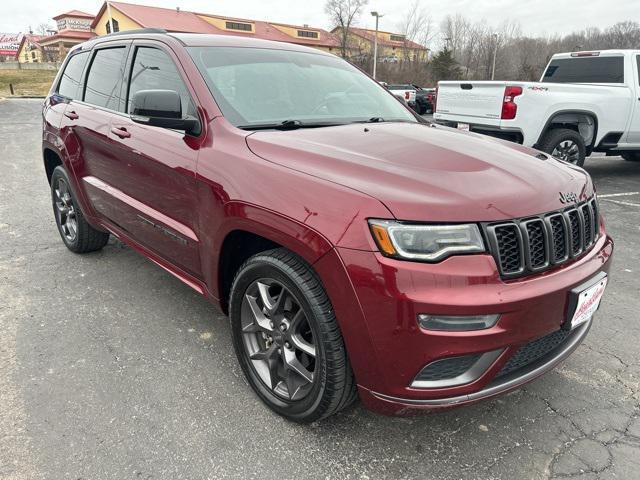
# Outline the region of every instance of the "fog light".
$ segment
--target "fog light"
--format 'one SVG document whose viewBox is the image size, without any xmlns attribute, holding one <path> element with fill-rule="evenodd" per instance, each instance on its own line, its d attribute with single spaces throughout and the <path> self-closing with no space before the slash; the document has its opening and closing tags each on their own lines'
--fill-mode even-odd
<svg viewBox="0 0 640 480">
<path fill-rule="evenodd" d="M 499 314 L 491 315 L 453 316 L 422 314 L 418 314 L 418 323 L 421 328 L 429 330 L 442 331 L 470 331 L 486 329 L 490 328 L 495 325 L 500 316 Z"/>
</svg>

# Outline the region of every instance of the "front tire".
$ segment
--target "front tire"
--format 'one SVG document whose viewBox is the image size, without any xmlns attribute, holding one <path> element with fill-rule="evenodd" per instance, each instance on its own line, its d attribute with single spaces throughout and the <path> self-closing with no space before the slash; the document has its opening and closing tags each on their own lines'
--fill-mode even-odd
<svg viewBox="0 0 640 480">
<path fill-rule="evenodd" d="M 53 208 L 57 227 L 65 246 L 75 253 L 86 253 L 102 249 L 107 243 L 109 239 L 109 234 L 95 229 L 87 222 L 83 215 L 66 171 L 61 165 L 54 169 L 51 179 L 51 191 Z"/>
<path fill-rule="evenodd" d="M 581 167 L 584 165 L 586 154 L 586 148 L 584 140 L 580 134 L 574 130 L 558 128 L 560 129 L 553 129 L 547 132 L 540 143 L 540 149 L 556 158 Z"/>
<path fill-rule="evenodd" d="M 306 423 L 325 418 L 339 411 L 356 399 L 356 389 L 343 339 L 330 302 L 318 276 L 304 260 L 285 249 L 276 249 L 254 255 L 241 266 L 233 282 L 230 298 L 230 316 L 234 348 L 240 364 L 250 385 L 263 402 L 277 413 L 293 421 Z"/>
</svg>

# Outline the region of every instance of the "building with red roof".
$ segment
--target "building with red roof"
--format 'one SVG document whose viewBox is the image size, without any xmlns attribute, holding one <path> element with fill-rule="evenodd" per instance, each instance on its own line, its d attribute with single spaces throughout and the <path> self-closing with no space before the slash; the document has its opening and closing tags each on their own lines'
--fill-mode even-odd
<svg viewBox="0 0 640 480">
<path fill-rule="evenodd" d="M 378 59 L 383 62 L 396 62 L 405 60 L 410 61 L 426 61 L 428 57 L 428 48 L 408 39 L 402 34 L 378 30 L 377 34 L 378 52 Z M 355 27 L 350 27 L 347 37 L 347 49 L 353 57 L 371 57 L 373 54 L 376 31 L 374 30 Z M 342 27 L 337 27 L 333 29 L 332 33 L 338 37 L 342 37 Z"/>
<path fill-rule="evenodd" d="M 42 52 L 42 59 L 39 61 L 57 61 L 63 59 L 70 48 L 91 38 L 97 35 L 91 30 L 91 25 L 95 17 L 93 15 L 77 10 L 72 10 L 54 17 L 57 23 L 58 32 L 40 38 L 37 42 L 37 48 Z M 18 61 L 24 62 L 24 51 L 18 51 Z"/>
<path fill-rule="evenodd" d="M 104 3 L 92 23 L 91 27 L 96 34 L 101 35 L 111 33 L 113 24 L 113 31 L 122 31 L 141 28 L 161 28 L 171 32 L 186 32 L 244 36 L 276 41 L 288 42 L 303 45 L 311 46 L 329 51 L 337 50 L 340 45 L 338 38 L 331 33 L 323 29 L 306 25 L 302 26 L 222 16 L 213 14 L 200 13 L 183 10 L 178 8 L 172 9 L 109 1 Z"/>
</svg>

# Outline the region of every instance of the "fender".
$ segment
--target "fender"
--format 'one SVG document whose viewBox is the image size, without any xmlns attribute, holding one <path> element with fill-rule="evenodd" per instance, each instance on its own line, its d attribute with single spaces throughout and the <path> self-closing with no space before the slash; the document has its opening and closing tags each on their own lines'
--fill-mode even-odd
<svg viewBox="0 0 640 480">
<path fill-rule="evenodd" d="M 549 116 L 542 129 L 534 146 L 535 149 L 540 142 L 547 131 L 554 118 L 560 115 L 569 114 L 585 115 L 593 118 L 594 122 L 594 130 L 593 137 L 592 141 L 590 145 L 586 145 L 588 152 L 592 150 L 595 145 L 597 144 L 598 126 L 599 123 L 597 114 L 591 111 L 586 110 L 574 109 L 557 110 Z"/>
<path fill-rule="evenodd" d="M 201 233 L 201 255 L 206 283 L 208 287 L 208 293 L 211 298 L 221 304 L 222 300 L 219 272 L 222 247 L 227 236 L 235 231 L 244 231 L 264 238 L 294 252 L 311 265 L 333 248 L 332 243 L 323 235 L 301 222 L 260 206 L 240 201 L 229 201 L 223 205 L 223 218 L 218 228 L 205 228 Z"/>
</svg>

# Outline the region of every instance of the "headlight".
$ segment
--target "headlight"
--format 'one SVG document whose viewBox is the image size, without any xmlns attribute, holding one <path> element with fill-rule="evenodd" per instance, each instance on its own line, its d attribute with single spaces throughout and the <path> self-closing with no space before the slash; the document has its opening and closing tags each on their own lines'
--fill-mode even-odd
<svg viewBox="0 0 640 480">
<path fill-rule="evenodd" d="M 485 252 L 485 247 L 478 226 L 474 224 L 446 225 L 425 225 L 407 224 L 385 220 L 369 220 L 369 225 L 375 240 L 382 253 L 387 256 L 412 260 L 435 262 L 452 255 Z"/>
</svg>

